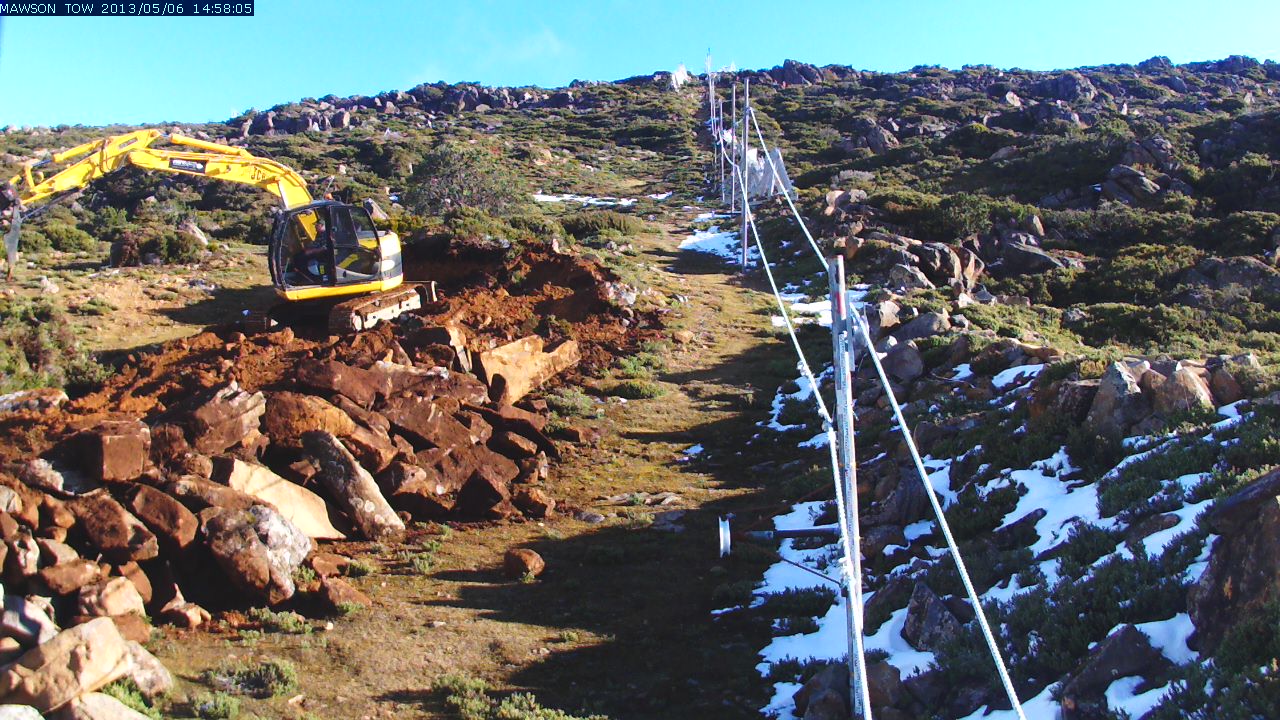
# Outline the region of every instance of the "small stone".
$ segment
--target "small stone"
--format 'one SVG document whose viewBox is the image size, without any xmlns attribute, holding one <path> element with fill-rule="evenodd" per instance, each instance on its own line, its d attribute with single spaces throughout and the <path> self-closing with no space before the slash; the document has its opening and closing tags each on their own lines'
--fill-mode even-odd
<svg viewBox="0 0 1280 720">
<path fill-rule="evenodd" d="M 528 549 L 511 549 L 504 555 L 504 572 L 512 579 L 522 579 L 526 577 L 537 577 L 545 570 L 546 564 L 542 557 L 535 551 Z"/>
</svg>

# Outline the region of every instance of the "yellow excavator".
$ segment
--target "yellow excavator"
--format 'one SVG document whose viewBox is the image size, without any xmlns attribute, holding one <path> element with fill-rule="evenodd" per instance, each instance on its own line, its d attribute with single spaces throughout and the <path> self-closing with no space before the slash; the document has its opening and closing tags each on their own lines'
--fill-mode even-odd
<svg viewBox="0 0 1280 720">
<path fill-rule="evenodd" d="M 366 329 L 434 300 L 434 284 L 405 284 L 400 240 L 396 234 L 376 227 L 366 207 L 313 198 L 302 176 L 279 162 L 250 154 L 247 150 L 154 129 L 144 129 L 92 141 L 24 165 L 22 171 L 0 186 L 0 218 L 10 224 L 5 239 L 10 274 L 16 261 L 19 232 L 23 219 L 32 217 L 50 204 L 125 166 L 256 186 L 278 197 L 280 205 L 268 244 L 268 262 L 274 287 L 286 308 L 300 304 L 327 307 L 330 331 L 339 334 Z M 249 325 L 262 328 L 272 323 L 264 313 L 246 313 Z M 45 167 L 71 162 L 55 174 L 43 176 Z M 176 147 L 152 147 L 163 142 Z"/>
</svg>

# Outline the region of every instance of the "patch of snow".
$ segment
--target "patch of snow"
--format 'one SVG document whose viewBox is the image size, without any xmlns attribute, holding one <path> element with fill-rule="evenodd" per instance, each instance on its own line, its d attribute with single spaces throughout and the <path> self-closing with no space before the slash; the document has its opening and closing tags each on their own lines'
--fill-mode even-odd
<svg viewBox="0 0 1280 720">
<path fill-rule="evenodd" d="M 955 367 L 955 373 L 951 379 L 955 381 L 964 381 L 974 377 L 974 373 L 969 363 L 963 363 Z"/>
<path fill-rule="evenodd" d="M 1105 693 L 1108 708 L 1113 712 L 1122 712 L 1127 713 L 1127 717 L 1140 718 L 1155 707 L 1169 689 L 1169 684 L 1138 694 L 1135 690 L 1145 681 L 1140 677 L 1125 677 L 1113 681 Z"/>
<path fill-rule="evenodd" d="M 1228 418 L 1238 418 L 1242 416 L 1241 406 L 1247 404 L 1248 400 L 1240 400 L 1235 402 L 1218 408 L 1217 410 L 1218 414 Z"/>
<path fill-rule="evenodd" d="M 906 623 L 907 607 L 895 611 L 879 628 L 875 634 L 867 637 L 864 642 L 866 651 L 879 650 L 888 653 L 888 662 L 900 670 L 904 679 L 927 669 L 935 659 L 934 654 L 930 652 L 914 650 L 900 634 Z M 844 646 L 839 656 L 847 655 L 847 644 L 842 625 L 840 639 Z"/>
<path fill-rule="evenodd" d="M 935 492 L 939 497 L 944 508 L 955 502 L 958 493 L 951 490 L 950 473 L 952 464 L 954 460 L 949 458 L 941 460 L 935 459 L 930 456 L 926 456 L 922 459 L 926 470 L 929 472 L 929 481 Z"/>
<path fill-rule="evenodd" d="M 1047 687 L 1036 697 L 1022 702 L 1025 717 L 1037 720 L 1046 720 L 1058 717 L 1060 708 L 1059 704 L 1053 700 L 1052 694 L 1060 686 L 1056 682 Z M 1017 715 L 1012 709 L 989 712 L 985 704 L 973 713 L 959 720 L 1019 720 Z"/>
<path fill-rule="evenodd" d="M 761 713 L 776 720 L 797 720 L 793 712 L 795 706 L 793 698 L 794 694 L 802 688 L 801 684 L 788 682 L 779 682 L 775 684 L 773 697 L 767 705 L 761 709 Z"/>
<path fill-rule="evenodd" d="M 1196 519 L 1214 500 L 1208 499 L 1201 502 L 1187 504 L 1171 513 L 1179 517 L 1179 522 L 1172 527 L 1152 534 L 1142 540 L 1146 552 L 1149 557 L 1157 557 L 1163 553 L 1176 537 L 1194 529 Z"/>
<path fill-rule="evenodd" d="M 830 441 L 829 434 L 826 432 L 822 432 L 809 439 L 798 444 L 798 447 L 803 448 L 820 448 L 827 447 Z"/>
<path fill-rule="evenodd" d="M 706 222 L 717 219 L 726 219 L 734 216 L 728 214 L 711 212 L 705 212 L 699 214 L 694 218 L 694 222 Z"/>
<path fill-rule="evenodd" d="M 632 198 L 595 197 L 572 194 L 555 195 L 540 193 L 534 193 L 533 198 L 536 202 L 578 203 L 583 206 L 614 207 L 627 207 L 635 204 L 636 200 Z"/>
<path fill-rule="evenodd" d="M 671 197 L 673 193 L 672 191 L 668 191 L 664 193 L 649 194 L 648 197 L 651 199 L 658 201 L 663 201 Z"/>
<path fill-rule="evenodd" d="M 903 532 L 906 539 L 909 543 L 919 538 L 927 535 L 932 531 L 934 524 L 934 520 L 921 520 L 905 527 Z"/>
<path fill-rule="evenodd" d="M 992 382 L 996 390 L 1003 391 L 1028 384 L 1037 377 L 1045 368 L 1046 364 L 1029 364 L 1010 368 L 999 373 L 993 377 Z"/>
<path fill-rule="evenodd" d="M 1008 476 L 1009 482 L 1023 485 L 1028 491 L 1021 496 L 1015 509 L 1007 514 L 1002 529 L 1037 509 L 1043 508 L 1047 514 L 1036 523 L 1037 542 L 1029 548 L 1033 554 L 1038 555 L 1066 539 L 1071 525 L 1079 520 L 1109 529 L 1114 521 L 1101 519 L 1098 509 L 1098 492 L 1095 484 L 1072 488 L 1061 479 L 1074 471 L 1065 448 L 1061 447 L 1054 455 L 1032 464 L 1030 468 L 1012 471 Z"/>
<path fill-rule="evenodd" d="M 684 450 L 684 455 L 689 457 L 696 456 L 702 453 L 705 449 L 702 444 L 696 444 Z"/>
<path fill-rule="evenodd" d="M 1146 634 L 1153 647 L 1159 650 L 1169 660 L 1175 664 L 1183 664 L 1197 659 L 1197 653 L 1187 646 L 1187 640 L 1195 629 L 1188 613 L 1181 613 L 1167 620 L 1136 624 L 1136 629 Z"/>
<path fill-rule="evenodd" d="M 705 253 L 717 256 L 730 261 L 738 261 L 741 257 L 741 247 L 740 234 L 735 231 L 727 231 L 721 232 L 719 226 L 712 226 L 705 230 L 698 230 L 680 242 L 679 249 Z M 753 263 L 758 257 L 758 252 L 752 247 L 748 247 L 748 262 Z"/>
<path fill-rule="evenodd" d="M 780 388 L 772 400 L 770 419 L 763 425 L 778 432 L 783 432 L 795 429 L 800 429 L 804 425 L 785 425 L 780 422 L 780 416 L 783 411 L 788 400 L 803 402 L 809 400 L 813 394 L 812 385 L 806 377 L 802 375 L 795 380 L 798 387 L 797 391 L 790 393 L 783 393 Z"/>
</svg>

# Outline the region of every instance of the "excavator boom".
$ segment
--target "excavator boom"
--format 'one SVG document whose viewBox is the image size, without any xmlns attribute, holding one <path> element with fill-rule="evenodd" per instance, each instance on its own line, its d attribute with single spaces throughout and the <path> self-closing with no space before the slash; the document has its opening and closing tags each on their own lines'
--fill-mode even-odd
<svg viewBox="0 0 1280 720">
<path fill-rule="evenodd" d="M 25 165 L 22 172 L 9 179 L 8 184 L 13 190 L 22 209 L 30 208 L 63 194 L 82 188 L 91 182 L 130 165 L 152 170 L 207 177 L 259 187 L 279 198 L 282 208 L 291 209 L 313 202 L 304 179 L 291 169 L 273 160 L 253 156 L 246 150 L 176 134 L 165 134 L 152 128 L 105 138 L 53 154 L 46 160 Z M 47 178 L 36 179 L 34 171 L 49 165 L 72 161 L 77 161 Z M 194 148 L 203 152 L 155 148 L 150 145 L 162 139 L 174 145 Z"/>
</svg>

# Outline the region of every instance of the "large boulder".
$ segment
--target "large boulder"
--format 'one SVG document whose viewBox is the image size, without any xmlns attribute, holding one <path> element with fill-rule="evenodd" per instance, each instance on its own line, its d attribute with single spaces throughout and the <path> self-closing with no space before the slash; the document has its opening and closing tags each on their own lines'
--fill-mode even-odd
<svg viewBox="0 0 1280 720">
<path fill-rule="evenodd" d="M 328 432 L 314 431 L 305 433 L 302 438 L 304 452 L 318 469 L 315 477 L 334 499 L 340 503 L 362 535 L 370 540 L 378 540 L 403 532 L 406 527 L 388 503 L 374 479 L 337 438 Z"/>
<path fill-rule="evenodd" d="M 300 447 L 302 433 L 315 430 L 324 431 L 337 436 L 344 436 L 353 432 L 356 426 L 350 417 L 339 408 L 319 397 L 291 392 L 276 392 L 268 396 L 263 426 L 274 445 L 293 448 Z"/>
<path fill-rule="evenodd" d="M 892 346 L 882 361 L 883 367 L 888 375 L 903 382 L 909 382 L 921 376 L 924 371 L 924 365 L 923 358 L 913 342 L 908 342 Z"/>
<path fill-rule="evenodd" d="M 151 438 L 148 426 L 138 420 L 106 420 L 80 434 L 75 442 L 78 451 L 77 460 L 89 478 L 102 482 L 117 482 L 131 480 L 141 475 L 149 458 Z"/>
<path fill-rule="evenodd" d="M 0 669 L 0 698 L 9 703 L 29 705 L 45 713 L 58 709 L 81 695 L 94 691 L 128 674 L 132 664 L 129 646 L 110 618 L 98 618 L 61 632 L 47 642 L 27 652 L 15 662 Z"/>
<path fill-rule="evenodd" d="M 24 646 L 32 646 L 42 644 L 53 638 L 58 633 L 58 628 L 41 607 L 19 595 L 3 595 L 3 612 L 0 616 L 0 635 L 14 639 Z"/>
<path fill-rule="evenodd" d="M 963 284 L 963 268 L 961 258 L 954 248 L 943 243 L 927 242 L 919 246 L 911 248 L 910 252 L 919 260 L 918 267 L 930 281 L 939 286 L 949 286 L 953 284 Z"/>
<path fill-rule="evenodd" d="M 1019 242 L 1010 242 L 1003 245 L 1000 268 L 1005 274 L 1014 275 L 1037 274 L 1064 267 L 1062 262 L 1045 251 L 1032 245 Z"/>
<path fill-rule="evenodd" d="M 419 396 L 433 398 L 450 398 L 460 403 L 483 404 L 489 399 L 489 390 L 484 383 L 469 374 L 452 372 L 443 367 L 423 368 L 405 364 L 378 360 L 369 370 L 380 377 L 390 388 L 392 394 L 409 393 Z M 455 354 L 458 350 L 451 347 L 450 352 Z"/>
<path fill-rule="evenodd" d="M 1101 642 L 1097 643 L 1082 666 L 1062 687 L 1061 702 L 1063 720 L 1081 720 L 1103 716 L 1108 709 L 1105 694 L 1112 683 L 1121 678 L 1138 676 L 1146 680 L 1149 687 L 1160 687 L 1172 664 L 1159 651 L 1152 647 L 1146 634 L 1131 625 L 1124 625 Z"/>
<path fill-rule="evenodd" d="M 850 678 L 847 665 L 841 662 L 833 662 L 818 672 L 793 695 L 796 717 L 812 720 L 843 720 L 850 717 Z"/>
<path fill-rule="evenodd" d="M 427 401 L 411 395 L 405 395 L 392 398 L 383 409 L 382 414 L 396 427 L 433 447 L 447 449 L 472 445 L 470 430 L 454 418 L 446 408 L 446 404 Z"/>
<path fill-rule="evenodd" d="M 1099 380 L 1081 380 L 1069 379 L 1057 381 L 1038 387 L 1029 408 L 1032 419 L 1037 419 L 1041 417 L 1064 418 L 1075 424 L 1083 422 L 1088 414 L 1100 385 Z"/>
<path fill-rule="evenodd" d="M 924 582 L 918 582 L 913 590 L 907 609 L 906 619 L 902 632 L 902 638 L 915 649 L 925 651 L 934 650 L 960 635 L 962 628 L 961 624 L 945 603 Z"/>
<path fill-rule="evenodd" d="M 159 550 L 157 538 L 145 525 L 102 489 L 67 502 L 67 507 L 71 510 L 89 541 L 109 560 L 122 563 L 132 560 L 147 560 L 157 557 Z"/>
<path fill-rule="evenodd" d="M 375 478 L 391 506 L 399 510 L 407 512 L 417 520 L 438 519 L 448 514 L 454 507 L 453 495 L 462 485 L 446 485 L 438 470 L 425 468 L 396 460 Z"/>
<path fill-rule="evenodd" d="M 1219 537 L 1213 542 L 1207 568 L 1188 594 L 1189 612 L 1196 628 L 1201 655 L 1209 656 L 1216 650 L 1226 632 L 1244 617 L 1280 597 L 1280 529 L 1280 468 L 1267 473 L 1228 498 L 1218 501 L 1203 521 L 1204 526 Z"/>
<path fill-rule="evenodd" d="M 104 581 L 82 587 L 79 592 L 78 609 L 80 615 L 95 617 L 113 617 L 132 613 L 140 616 L 145 614 L 144 600 L 132 581 L 124 577 L 115 577 Z"/>
<path fill-rule="evenodd" d="M 317 390 L 339 393 L 360 406 L 368 407 L 381 395 L 389 395 L 390 389 L 385 378 L 366 369 L 355 367 L 333 360 L 307 360 L 297 365 L 296 378 L 302 385 Z"/>
<path fill-rule="evenodd" d="M 274 473 L 267 467 L 224 456 L 215 460 L 213 481 L 222 483 L 239 492 L 270 504 L 283 516 L 310 538 L 318 540 L 339 540 L 347 537 L 330 522 L 326 502 L 309 489 L 291 482 Z"/>
<path fill-rule="evenodd" d="M 1128 165 L 1116 165 L 1109 170 L 1106 180 L 1102 184 L 1102 194 L 1106 198 L 1130 205 L 1143 205 L 1148 204 L 1154 200 L 1161 190 L 1160 186 L 1140 170 Z"/>
<path fill-rule="evenodd" d="M 1143 394 L 1137 380 L 1125 364 L 1113 361 L 1108 367 L 1101 379 L 1086 419 L 1086 424 L 1098 435 L 1123 435 L 1130 427 L 1148 416 L 1151 410 L 1149 398 Z"/>
<path fill-rule="evenodd" d="M 1167 417 L 1197 409 L 1210 410 L 1215 407 L 1214 399 L 1208 384 L 1200 375 L 1180 362 L 1169 376 L 1151 370 L 1143 377 L 1143 382 L 1149 384 L 1152 392 L 1152 402 L 1156 411 Z"/>
<path fill-rule="evenodd" d="M 148 716 L 130 708 L 114 697 L 104 693 L 93 692 L 74 699 L 53 716 L 53 720 L 148 720 Z"/>
<path fill-rule="evenodd" d="M 233 381 L 218 389 L 207 400 L 196 407 L 187 420 L 187 429 L 194 450 L 207 455 L 219 454 L 238 444 L 251 445 L 260 437 L 259 425 L 266 408 L 265 396 L 261 392 L 249 393 L 241 389 L 237 382 Z"/>
<path fill-rule="evenodd" d="M 184 549 L 194 540 L 199 528 L 199 522 L 195 515 L 176 499 L 161 490 L 145 485 L 137 485 L 129 502 L 130 509 L 168 548 L 180 551 Z"/>
<path fill-rule="evenodd" d="M 243 511 L 225 510 L 212 512 L 204 527 L 209 549 L 228 578 L 240 589 L 273 605 L 289 599 L 296 592 L 292 574 L 312 550 L 311 540 L 298 528 L 273 509 L 265 505 L 255 505 Z"/>
<path fill-rule="evenodd" d="M 1088 78 L 1076 71 L 1068 71 L 1036 83 L 1033 87 L 1033 91 L 1052 99 L 1068 102 L 1090 102 L 1097 96 L 1097 90 Z"/>
<path fill-rule="evenodd" d="M 478 375 L 489 385 L 489 398 L 500 404 L 512 404 L 546 381 L 578 363 L 581 357 L 578 345 L 574 340 L 566 340 L 550 350 L 545 350 L 543 339 L 535 334 L 478 354 L 477 359 Z"/>
<path fill-rule="evenodd" d="M 887 274 L 887 282 L 889 286 L 906 290 L 917 289 L 935 289 L 935 285 L 931 282 L 921 270 L 913 265 L 900 263 L 892 266 Z"/>
<path fill-rule="evenodd" d="M 28 390 L 23 390 L 0 395 L 0 414 L 13 412 L 28 411 L 38 412 L 59 407 L 67 401 L 68 397 L 64 390 L 54 388 L 39 388 Z"/>
<path fill-rule="evenodd" d="M 948 314 L 944 313 L 932 312 L 926 312 L 909 321 L 893 332 L 893 336 L 900 344 L 911 340 L 931 337 L 950 330 L 952 326 Z"/>
</svg>

